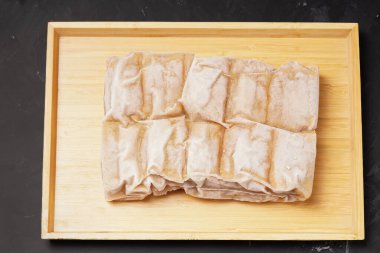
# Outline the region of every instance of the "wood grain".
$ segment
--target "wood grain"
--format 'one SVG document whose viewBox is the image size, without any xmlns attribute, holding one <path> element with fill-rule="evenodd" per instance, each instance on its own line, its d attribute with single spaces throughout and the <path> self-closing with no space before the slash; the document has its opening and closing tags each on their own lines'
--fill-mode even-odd
<svg viewBox="0 0 380 253">
<path fill-rule="evenodd" d="M 356 24 L 261 23 L 50 23 L 48 40 L 45 118 L 42 229 L 42 237 L 48 239 L 226 239 L 273 240 L 344 240 L 364 239 L 362 155 L 358 29 Z M 320 98 L 316 168 L 313 195 L 309 201 L 297 203 L 248 203 L 233 201 L 217 201 L 197 199 L 178 192 L 163 197 L 149 198 L 145 201 L 110 203 L 105 201 L 103 193 L 100 164 L 100 130 L 103 113 L 103 85 L 106 58 L 115 55 L 123 55 L 135 50 L 166 52 L 193 52 L 200 56 L 227 56 L 258 59 L 277 66 L 294 59 L 308 65 L 318 65 L 320 69 Z"/>
</svg>

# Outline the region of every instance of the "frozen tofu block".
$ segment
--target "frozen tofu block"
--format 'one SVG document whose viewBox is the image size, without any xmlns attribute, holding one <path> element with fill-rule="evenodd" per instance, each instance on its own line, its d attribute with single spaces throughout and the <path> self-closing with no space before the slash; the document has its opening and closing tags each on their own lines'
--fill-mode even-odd
<svg viewBox="0 0 380 253">
<path fill-rule="evenodd" d="M 316 132 L 294 133 L 282 130 L 277 130 L 274 135 L 272 159 L 271 161 L 270 180 L 270 185 L 274 192 L 288 192 L 292 191 L 296 193 L 298 197 L 298 200 L 304 200 L 310 197 L 312 190 L 315 166 L 316 152 Z"/>
<path fill-rule="evenodd" d="M 231 69 L 231 75 L 228 99 L 227 104 L 225 119 L 228 123 L 245 119 L 263 123 L 265 123 L 267 115 L 268 95 L 268 89 L 273 73 L 274 68 L 270 65 L 261 62 L 256 60 L 237 60 L 239 59 L 233 61 Z"/>
<path fill-rule="evenodd" d="M 200 120 L 211 121 L 223 124 L 224 116 L 224 111 L 227 95 L 227 88 L 229 80 L 228 76 L 229 68 L 229 58 L 194 58 L 193 62 L 191 66 L 183 92 L 181 100 L 186 112 L 191 120 Z"/>
<path fill-rule="evenodd" d="M 183 174 L 186 161 L 186 146 L 185 142 L 188 136 L 188 132 L 184 116 L 181 117 L 157 120 L 151 120 L 143 122 L 147 129 L 145 133 L 145 137 L 147 148 L 146 154 L 147 158 L 147 168 L 148 174 L 152 175 L 153 174 L 162 176 L 171 181 L 175 182 L 182 183 L 184 178 Z"/>
<path fill-rule="evenodd" d="M 105 105 L 106 119 L 119 121 L 124 125 L 134 121 L 145 119 L 157 119 L 178 116 L 184 114 L 183 107 L 178 101 L 181 96 L 184 84 L 193 56 L 189 54 L 173 53 L 159 54 L 136 52 L 123 57 L 112 57 L 108 60 L 105 84 L 105 94 L 104 99 Z"/>
<path fill-rule="evenodd" d="M 251 189 L 249 185 L 253 180 L 260 183 L 265 186 L 269 186 L 269 172 L 271 165 L 272 137 L 273 133 L 273 129 L 264 125 L 252 123 L 252 125 L 248 127 L 243 125 L 234 125 L 229 129 L 227 129 L 224 136 L 221 172 L 222 175 L 227 178 L 232 178 L 240 182 L 246 189 Z M 254 185 L 256 191 L 258 186 L 259 185 Z"/>
<path fill-rule="evenodd" d="M 146 149 L 143 140 L 145 129 L 145 125 L 135 124 L 129 124 L 128 128 L 117 122 L 107 121 L 103 122 L 102 147 L 102 168 L 103 182 L 107 201 L 108 200 L 115 200 L 128 197 L 131 199 L 141 199 L 150 194 L 149 189 L 143 189 L 140 185 L 146 177 L 146 155 L 144 151 Z"/>
<path fill-rule="evenodd" d="M 104 100 L 106 119 L 119 121 L 126 126 L 131 120 L 138 120 L 145 117 L 142 111 L 143 105 L 143 93 L 141 85 L 141 64 L 143 55 L 140 53 L 132 53 L 124 57 L 111 57 L 107 63 L 107 71 L 105 81 L 105 91 Z"/>
<path fill-rule="evenodd" d="M 182 106 L 178 101 L 181 96 L 185 80 L 193 58 L 192 54 L 173 53 L 161 54 L 145 53 L 143 61 L 143 85 L 144 97 L 143 110 L 148 119 L 154 119 L 177 116 L 183 114 L 183 110 Z"/>
<path fill-rule="evenodd" d="M 260 202 L 272 201 L 279 202 L 303 201 L 309 198 L 312 191 L 316 153 L 316 130 L 318 115 L 319 80 L 317 67 L 306 67 L 296 62 L 285 64 L 276 70 L 271 65 L 252 59 L 236 59 L 224 57 L 198 57 L 185 53 L 157 53 L 133 52 L 124 57 L 113 57 L 108 60 L 104 96 L 105 117 L 102 123 L 102 171 L 106 200 L 140 200 L 149 195 L 164 195 L 170 191 L 182 189 L 188 194 L 199 198 L 216 199 L 232 199 L 241 201 Z"/>
<path fill-rule="evenodd" d="M 124 126 L 118 122 L 103 122 L 102 159 L 102 170 L 105 192 L 107 200 L 129 200 L 142 199 L 151 194 L 158 195 L 162 195 L 169 191 L 179 189 L 184 180 L 183 173 L 186 159 L 185 152 L 185 140 L 187 137 L 187 129 L 184 117 L 167 119 L 146 121 L 142 123 L 135 123 Z"/>
<path fill-rule="evenodd" d="M 267 119 L 267 124 L 276 127 L 296 132 L 311 130 L 315 130 L 317 125 L 318 117 L 319 83 L 318 67 L 306 67 L 296 62 L 290 62 L 290 63 L 283 65 L 274 73 L 269 89 L 269 101 Z"/>
<path fill-rule="evenodd" d="M 245 125 L 234 125 L 225 131 L 221 169 L 221 175 L 228 180 L 232 179 L 248 190 L 277 195 L 279 194 L 288 195 L 295 195 L 292 200 L 306 200 L 311 194 L 316 153 L 316 135 L 314 132 L 304 133 L 295 133 L 271 127 L 257 123 L 252 123 Z"/>
<path fill-rule="evenodd" d="M 297 132 L 315 130 L 317 125 L 318 115 L 319 84 L 318 69 L 315 67 L 306 67 L 296 62 L 291 62 L 282 66 L 277 70 L 267 64 L 253 60 L 233 60 L 230 73 L 231 77 L 225 119 L 227 123 L 237 123 L 249 120 L 265 124 L 287 130 Z"/>
<path fill-rule="evenodd" d="M 189 137 L 187 141 L 187 164 L 186 162 L 187 177 L 197 181 L 198 177 L 200 180 L 205 177 L 215 175 L 219 175 L 220 158 L 224 129 L 221 125 L 213 123 L 207 122 L 189 122 Z"/>
</svg>

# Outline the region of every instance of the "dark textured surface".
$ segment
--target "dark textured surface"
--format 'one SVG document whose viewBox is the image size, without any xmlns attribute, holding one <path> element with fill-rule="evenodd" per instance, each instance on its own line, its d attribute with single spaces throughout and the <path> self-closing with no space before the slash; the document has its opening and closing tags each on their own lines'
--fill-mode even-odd
<svg viewBox="0 0 380 253">
<path fill-rule="evenodd" d="M 179 252 L 324 252 L 380 252 L 380 1 L 261 1 L 188 1 L 182 0 L 170 1 L 9 1 L 0 0 L 0 252 Z M 163 241 L 46 241 L 40 239 L 41 183 L 42 159 L 46 33 L 47 21 L 239 21 L 358 22 L 360 26 L 360 34 L 363 120 L 366 241 L 291 242 Z"/>
</svg>

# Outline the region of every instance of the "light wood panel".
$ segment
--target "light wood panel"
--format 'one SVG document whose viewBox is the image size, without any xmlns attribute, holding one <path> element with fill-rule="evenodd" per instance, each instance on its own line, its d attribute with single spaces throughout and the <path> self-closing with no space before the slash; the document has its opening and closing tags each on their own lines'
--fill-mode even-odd
<svg viewBox="0 0 380 253">
<path fill-rule="evenodd" d="M 48 40 L 45 117 L 42 237 L 49 239 L 214 239 L 283 240 L 360 239 L 364 237 L 362 158 L 359 58 L 358 53 L 358 32 L 356 24 L 260 23 L 50 23 Z M 297 203 L 246 203 L 234 201 L 218 201 L 197 199 L 178 192 L 162 197 L 149 198 L 143 201 L 111 203 L 105 201 L 102 188 L 100 162 L 100 129 L 103 112 L 103 85 L 106 58 L 115 55 L 124 55 L 133 50 L 165 52 L 179 51 L 192 52 L 200 56 L 227 56 L 258 59 L 277 66 L 294 59 L 304 64 L 318 65 L 320 69 L 320 99 L 318 133 L 318 150 L 313 195 L 309 201 Z"/>
</svg>

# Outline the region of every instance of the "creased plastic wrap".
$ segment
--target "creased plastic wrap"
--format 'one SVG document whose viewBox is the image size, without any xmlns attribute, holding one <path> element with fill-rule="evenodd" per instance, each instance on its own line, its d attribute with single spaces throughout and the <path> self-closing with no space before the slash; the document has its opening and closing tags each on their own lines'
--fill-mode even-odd
<svg viewBox="0 0 380 253">
<path fill-rule="evenodd" d="M 175 53 L 158 54 L 137 52 L 123 57 L 113 57 L 108 60 L 105 84 L 105 115 L 102 125 L 102 171 L 106 200 L 140 200 L 150 195 L 164 195 L 171 191 L 182 189 L 188 194 L 195 197 L 211 199 L 230 199 L 254 202 L 276 201 L 281 202 L 303 201 L 309 198 L 312 192 L 316 153 L 316 130 L 318 114 L 319 79 L 317 67 L 306 67 L 293 61 L 277 68 L 253 59 L 234 59 L 222 57 L 198 58 L 191 54 Z"/>
</svg>

